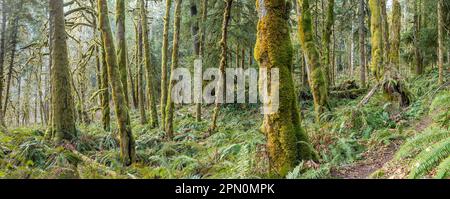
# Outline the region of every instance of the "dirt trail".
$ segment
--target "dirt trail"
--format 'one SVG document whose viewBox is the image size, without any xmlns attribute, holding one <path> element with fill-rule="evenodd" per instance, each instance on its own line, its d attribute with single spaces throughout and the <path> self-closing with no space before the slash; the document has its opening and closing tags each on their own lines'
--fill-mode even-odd
<svg viewBox="0 0 450 199">
<path fill-rule="evenodd" d="M 397 140 L 399 141 L 395 141 L 388 146 L 382 147 L 374 151 L 368 151 L 363 154 L 362 157 L 363 160 L 354 164 L 342 167 L 332 171 L 332 176 L 336 178 L 347 179 L 367 179 L 373 173 L 384 166 L 388 162 L 391 160 L 402 143 L 403 141 Z M 418 133 L 420 133 L 432 124 L 432 120 L 428 115 L 418 122 L 412 128 Z"/>
</svg>

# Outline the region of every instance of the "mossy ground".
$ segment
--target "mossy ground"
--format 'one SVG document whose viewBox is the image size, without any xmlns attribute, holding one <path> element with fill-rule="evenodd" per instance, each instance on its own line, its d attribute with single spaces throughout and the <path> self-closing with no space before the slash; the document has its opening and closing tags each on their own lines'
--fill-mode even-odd
<svg viewBox="0 0 450 199">
<path fill-rule="evenodd" d="M 207 134 L 213 106 L 204 106 L 204 122 L 195 122 L 195 106 L 177 107 L 175 114 L 175 139 L 169 142 L 164 139 L 164 132 L 139 124 L 139 112 L 132 112 L 131 118 L 136 144 L 137 163 L 127 168 L 122 167 L 119 155 L 117 133 L 107 133 L 98 125 L 83 126 L 78 124 L 79 136 L 71 146 L 59 147 L 44 139 L 44 128 L 38 126 L 17 128 L 0 133 L 0 178 L 17 178 L 21 179 L 36 178 L 121 178 L 143 178 L 147 179 L 164 178 L 268 178 L 268 164 L 267 155 L 264 149 L 266 141 L 265 136 L 259 131 L 263 118 L 257 106 L 248 106 L 244 109 L 237 105 L 229 105 L 224 107 L 218 122 L 218 132 L 208 138 Z M 445 120 L 434 119 L 421 125 L 429 116 L 430 108 L 439 109 L 440 105 L 434 100 L 444 92 L 448 92 L 448 88 L 435 92 L 439 87 L 437 83 L 437 71 L 432 71 L 420 77 L 408 81 L 414 97 L 412 105 L 406 109 L 399 108 L 397 104 L 387 102 L 381 92 L 374 96 L 368 104 L 362 108 L 355 108 L 362 97 L 354 100 L 331 100 L 334 111 L 321 115 L 325 122 L 321 125 L 314 124 L 315 116 L 312 102 L 301 102 L 303 121 L 302 125 L 306 129 L 313 147 L 319 157 L 320 161 L 303 162 L 288 174 L 287 178 L 335 178 L 332 171 L 367 161 L 367 154 L 373 153 L 394 144 L 398 145 L 430 128 L 445 128 L 441 125 Z M 376 172 L 363 178 L 408 178 L 412 159 L 393 159 Z M 91 164 L 67 149 L 74 149 L 99 164 Z M 431 177 L 435 172 L 434 168 L 423 177 Z M 114 122 L 112 132 L 117 132 Z"/>
</svg>

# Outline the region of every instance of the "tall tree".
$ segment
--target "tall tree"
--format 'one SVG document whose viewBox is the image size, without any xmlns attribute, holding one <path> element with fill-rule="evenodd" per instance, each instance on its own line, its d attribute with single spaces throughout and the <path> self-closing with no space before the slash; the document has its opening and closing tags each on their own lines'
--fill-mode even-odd
<svg viewBox="0 0 450 199">
<path fill-rule="evenodd" d="M 104 45 L 102 43 L 102 49 L 101 53 L 102 57 L 101 72 L 101 86 L 102 90 L 101 95 L 102 118 L 102 125 L 104 130 L 108 132 L 111 130 L 111 126 L 110 121 L 111 121 L 110 110 L 110 95 L 109 88 L 108 69 L 106 57 L 106 49 Z M 103 41 L 103 36 L 101 36 L 101 40 Z"/>
<path fill-rule="evenodd" d="M 190 0 L 190 14 L 193 21 L 191 24 L 191 32 L 193 39 L 193 47 L 194 55 L 196 59 L 200 58 L 200 48 L 201 43 L 200 39 L 201 39 L 200 33 L 199 22 L 200 18 L 198 16 L 198 10 L 197 1 L 193 0 Z M 199 123 L 201 120 L 201 103 L 197 103 L 196 106 L 196 119 Z"/>
<path fill-rule="evenodd" d="M 332 29 L 334 22 L 334 5 L 335 1 L 333 0 L 329 0 L 327 9 L 326 14 L 326 22 L 323 33 L 322 40 L 322 46 L 324 50 L 323 60 L 323 64 L 324 70 L 328 84 L 329 86 L 330 84 L 329 83 L 331 79 L 331 69 L 330 52 L 332 43 L 331 41 Z"/>
<path fill-rule="evenodd" d="M 52 64 L 51 73 L 52 95 L 52 110 L 53 116 L 52 129 L 54 137 L 57 142 L 64 140 L 72 140 L 76 135 L 74 100 L 72 94 L 71 79 L 70 75 L 68 57 L 66 39 L 64 12 L 64 4 L 63 0 L 50 0 L 49 5 L 54 24 L 52 40 Z"/>
<path fill-rule="evenodd" d="M 161 128 L 165 128 L 166 113 L 167 91 L 167 75 L 168 77 L 167 70 L 168 55 L 169 35 L 169 30 L 170 16 L 171 4 L 172 0 L 166 0 L 166 7 L 164 19 L 164 24 L 162 49 L 161 68 L 161 98 L 160 102 L 161 116 Z"/>
<path fill-rule="evenodd" d="M 182 0 L 175 0 L 175 10 L 174 23 L 173 46 L 172 57 L 171 72 L 171 76 L 168 89 L 168 95 L 166 105 L 166 114 L 165 131 L 168 139 L 172 140 L 174 135 L 173 128 L 173 121 L 174 103 L 172 100 L 172 90 L 175 83 L 174 79 L 173 72 L 178 66 L 179 62 L 178 60 L 179 46 L 180 28 L 181 18 L 181 8 Z"/>
<path fill-rule="evenodd" d="M 136 62 L 138 70 L 137 85 L 138 100 L 140 117 L 140 121 L 142 125 L 146 124 L 148 122 L 146 117 L 145 106 L 145 100 L 144 83 L 144 79 L 143 58 L 143 40 L 142 21 L 142 17 L 138 17 L 138 22 L 136 26 L 136 54 L 137 52 L 136 58 Z"/>
<path fill-rule="evenodd" d="M 105 48 L 106 54 L 106 59 L 108 70 L 108 76 L 112 89 L 112 96 L 113 98 L 118 128 L 120 139 L 120 144 L 121 158 L 124 165 L 127 166 L 131 165 L 135 159 L 135 142 L 133 137 L 130 123 L 130 119 L 128 111 L 128 106 L 126 102 L 124 91 L 124 86 L 121 82 L 120 77 L 120 70 L 117 61 L 115 46 L 113 41 L 113 37 L 109 21 L 107 0 L 98 0 L 98 10 L 100 26 L 103 38 L 103 44 Z"/>
<path fill-rule="evenodd" d="M 8 14 L 7 13 L 6 0 L 2 0 L 2 17 L 0 35 L 1 33 L 0 44 L 0 112 L 2 111 L 3 88 L 4 86 L 4 62 L 6 47 L 5 49 L 6 33 L 6 27 Z M 5 125 L 4 118 L 2 113 L 0 113 L 0 127 L 1 126 Z"/>
<path fill-rule="evenodd" d="M 383 52 L 382 29 L 382 23 L 381 16 L 380 1 L 382 0 L 369 0 L 369 5 L 371 13 L 371 32 L 372 58 L 371 69 L 376 79 L 379 80 L 382 78 L 383 72 L 383 65 L 382 67 L 383 61 L 383 55 L 382 50 Z"/>
<path fill-rule="evenodd" d="M 400 50 L 401 30 L 401 16 L 402 18 L 401 11 L 401 6 L 399 1 L 398 0 L 394 0 L 393 4 L 392 15 L 392 25 L 391 50 L 389 58 L 390 58 L 390 64 L 398 71 L 400 68 Z"/>
<path fill-rule="evenodd" d="M 147 74 L 147 96 L 149 107 L 148 106 L 150 117 L 149 123 L 151 127 L 158 127 L 158 120 L 156 104 L 156 99 L 154 83 L 153 68 L 151 60 L 151 49 L 150 45 L 149 32 L 147 16 L 147 11 L 144 0 L 140 0 L 140 5 L 142 25 L 142 35 L 144 47 L 143 53 L 145 62 L 145 66 Z"/>
<path fill-rule="evenodd" d="M 226 0 L 225 3 L 226 3 L 223 18 L 221 29 L 222 33 L 220 43 L 221 53 L 221 57 L 219 69 L 220 76 L 217 89 L 218 89 L 215 94 L 215 99 L 216 97 L 214 112 L 212 118 L 212 123 L 210 128 L 210 132 L 214 132 L 216 130 L 217 126 L 217 119 L 220 113 L 220 109 L 221 107 L 220 102 L 224 96 L 225 86 L 225 69 L 227 65 L 227 57 L 228 47 L 227 43 L 228 33 L 228 27 L 230 22 L 232 5 L 233 4 L 233 0 Z"/>
<path fill-rule="evenodd" d="M 309 0 L 298 0 L 298 5 L 301 5 L 301 13 L 298 19 L 299 23 L 299 38 L 303 51 L 305 54 L 307 62 L 307 66 L 309 77 L 309 82 L 311 90 L 313 95 L 316 117 L 316 121 L 319 122 L 320 121 L 320 117 L 325 111 L 328 107 L 328 87 L 325 74 L 326 75 L 320 62 L 319 53 L 316 46 L 314 37 L 312 29 L 312 21 Z"/>
<path fill-rule="evenodd" d="M 413 34 L 414 42 L 414 65 L 416 75 L 420 75 L 423 74 L 423 64 L 422 53 L 420 47 L 420 42 L 421 22 L 421 16 L 419 6 L 420 6 L 418 1 L 414 1 L 413 3 L 414 9 L 414 14 L 413 18 L 414 26 Z"/>
<path fill-rule="evenodd" d="M 120 74 L 120 79 L 123 85 L 123 90 L 126 102 L 126 105 L 129 106 L 128 88 L 127 65 L 127 53 L 126 40 L 125 11 L 125 0 L 116 0 L 116 24 L 117 32 L 116 30 L 117 48 L 117 61 L 119 66 Z"/>
<path fill-rule="evenodd" d="M 443 16 L 444 16 L 443 12 L 444 0 L 439 0 L 438 3 L 438 49 L 438 57 L 439 77 L 439 84 L 443 84 L 444 82 L 444 41 L 443 37 L 444 37 L 443 33 L 444 25 L 444 21 Z"/>
<path fill-rule="evenodd" d="M 291 71 L 293 51 L 291 41 L 288 21 L 289 17 L 289 4 L 284 0 L 262 0 L 257 2 L 256 6 L 259 14 L 257 41 L 255 47 L 255 60 L 258 62 L 260 69 L 266 69 L 267 73 L 259 78 L 267 77 L 267 81 L 271 82 L 271 73 L 272 69 L 278 69 L 279 73 L 279 101 L 277 110 L 273 109 L 274 112 L 265 114 L 261 130 L 265 133 L 267 139 L 267 147 L 269 158 L 270 167 L 273 174 L 277 176 L 284 176 L 297 165 L 300 160 L 306 160 L 311 158 L 311 152 L 308 146 L 308 138 L 301 124 L 297 101 L 295 95 L 294 83 Z M 270 92 L 271 85 L 267 84 L 267 89 L 260 85 L 260 89 L 266 89 Z M 273 107 L 278 105 L 271 103 L 267 106 Z M 309 7 L 307 0 L 305 6 Z"/>
<path fill-rule="evenodd" d="M 365 0 L 359 0 L 359 41 L 360 49 L 359 47 L 360 55 L 360 77 L 361 85 L 362 87 L 366 87 L 366 53 L 365 48 L 366 50 L 366 44 L 365 19 L 366 14 L 365 9 Z"/>
<path fill-rule="evenodd" d="M 387 13 L 386 2 L 386 0 L 380 0 L 381 12 L 381 16 L 382 24 L 381 29 L 382 27 L 383 41 L 383 55 L 385 62 L 384 64 L 390 65 L 390 55 L 391 49 L 390 51 L 391 46 L 390 42 L 389 25 Z"/>
</svg>

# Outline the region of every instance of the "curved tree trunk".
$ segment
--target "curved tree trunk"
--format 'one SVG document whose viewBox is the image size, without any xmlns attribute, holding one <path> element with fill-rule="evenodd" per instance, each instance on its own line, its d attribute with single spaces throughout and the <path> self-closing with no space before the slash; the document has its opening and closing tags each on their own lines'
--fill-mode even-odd
<svg viewBox="0 0 450 199">
<path fill-rule="evenodd" d="M 125 96 L 124 91 L 124 86 L 121 82 L 120 77 L 120 71 L 119 66 L 117 62 L 116 55 L 115 46 L 113 42 L 113 37 L 111 29 L 109 22 L 107 0 L 98 0 L 98 11 L 99 15 L 100 27 L 103 37 L 103 44 L 105 48 L 106 54 L 106 60 L 108 68 L 108 75 L 112 89 L 112 95 L 114 104 L 120 139 L 120 145 L 121 157 L 122 161 L 125 166 L 130 166 L 134 162 L 135 158 L 135 144 L 131 128 L 129 115 L 128 111 L 128 107 Z"/>
<path fill-rule="evenodd" d="M 312 30 L 312 24 L 310 6 L 309 0 L 298 0 L 298 5 L 301 5 L 302 11 L 299 17 L 299 35 L 302 48 L 307 60 L 307 64 L 309 73 L 309 82 L 310 86 L 313 96 L 316 115 L 316 121 L 319 122 L 321 114 L 325 112 L 326 109 L 328 109 L 328 87 L 324 70 L 320 63 L 319 53 L 316 47 Z"/>
<path fill-rule="evenodd" d="M 267 74 L 261 74 L 260 83 L 264 76 L 267 77 L 267 81 L 271 83 L 271 69 L 279 69 L 279 108 L 272 113 L 265 113 L 263 124 L 261 129 L 267 137 L 267 148 L 271 172 L 275 175 L 283 177 L 297 165 L 300 160 L 306 160 L 311 158 L 311 152 L 308 146 L 308 139 L 304 129 L 301 128 L 301 122 L 295 93 L 294 83 L 291 71 L 293 51 L 289 31 L 287 2 L 284 0 L 259 0 L 256 4 L 259 16 L 257 39 L 255 50 L 255 60 L 258 62 L 260 69 L 266 69 Z M 268 91 L 272 90 L 271 85 L 267 84 L 267 89 L 260 85 L 260 92 Z M 275 108 L 273 103 L 269 103 L 270 108 Z"/>
</svg>

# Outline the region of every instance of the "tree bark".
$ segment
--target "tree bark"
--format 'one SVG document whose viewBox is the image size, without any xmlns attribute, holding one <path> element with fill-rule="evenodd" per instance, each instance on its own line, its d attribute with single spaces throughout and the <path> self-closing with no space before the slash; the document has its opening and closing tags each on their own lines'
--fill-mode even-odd
<svg viewBox="0 0 450 199">
<path fill-rule="evenodd" d="M 366 88 L 366 54 L 365 50 L 366 46 L 365 39 L 366 39 L 365 28 L 365 15 L 366 17 L 365 10 L 365 5 L 364 0 L 359 0 L 359 42 L 360 46 L 359 50 L 360 54 L 360 79 L 362 88 Z"/>
<path fill-rule="evenodd" d="M 172 90 L 175 83 L 174 79 L 173 72 L 178 66 L 179 40 L 180 34 L 181 12 L 181 8 L 182 0 L 175 0 L 175 10 L 174 23 L 173 46 L 172 58 L 171 71 L 171 75 L 169 83 L 167 100 L 166 105 L 166 115 L 165 130 L 168 140 L 172 140 L 174 136 L 173 121 L 174 103 L 172 100 Z"/>
<path fill-rule="evenodd" d="M 441 85 L 444 83 L 444 56 L 443 31 L 444 27 L 443 16 L 443 12 L 444 0 L 439 0 L 438 3 L 438 48 L 438 62 L 439 72 L 439 76 L 438 80 Z"/>
<path fill-rule="evenodd" d="M 103 37 L 103 44 L 105 48 L 106 54 L 106 60 L 108 68 L 108 75 L 112 89 L 112 93 L 114 104 L 120 139 L 120 145 L 121 157 L 122 161 L 125 166 L 130 166 L 135 160 L 135 142 L 133 137 L 130 123 L 130 119 L 128 111 L 128 107 L 125 96 L 124 91 L 124 86 L 120 80 L 121 76 L 119 66 L 117 62 L 115 46 L 113 41 L 113 37 L 109 23 L 108 10 L 107 0 L 98 0 L 98 9 L 100 25 L 101 30 Z"/>
<path fill-rule="evenodd" d="M 76 135 L 74 100 L 72 94 L 71 78 L 69 66 L 66 38 L 64 12 L 64 5 L 63 0 L 50 0 L 50 9 L 53 14 L 54 26 L 52 40 L 52 59 L 53 57 L 51 73 L 52 95 L 52 101 L 53 133 L 57 142 L 64 140 L 72 140 Z"/>
<path fill-rule="evenodd" d="M 210 129 L 211 133 L 215 131 L 217 127 L 217 122 L 218 116 L 220 113 L 221 106 L 220 101 L 223 100 L 225 93 L 224 94 L 225 88 L 225 83 L 226 77 L 225 70 L 227 63 L 227 55 L 228 49 L 227 44 L 228 32 L 228 28 L 231 16 L 231 12 L 233 1 L 234 0 L 226 0 L 225 2 L 226 4 L 223 16 L 222 26 L 222 34 L 220 43 L 221 53 L 221 57 L 219 69 L 220 77 L 218 83 L 218 89 L 215 94 L 215 98 L 216 98 L 214 111 L 212 119 L 212 123 Z"/>
<path fill-rule="evenodd" d="M 168 77 L 167 70 L 168 55 L 169 35 L 169 30 L 170 16 L 171 4 L 172 0 L 166 0 L 166 9 L 164 19 L 163 41 L 162 46 L 161 72 L 161 98 L 160 102 L 161 116 L 161 126 L 164 130 L 165 127 L 166 115 L 167 89 L 167 75 Z"/>
<path fill-rule="evenodd" d="M 289 14 L 288 3 L 284 0 L 259 0 L 256 5 L 259 16 L 257 39 L 255 47 L 255 60 L 258 62 L 260 69 L 266 69 L 266 73 L 260 76 L 260 83 L 266 76 L 269 83 L 271 80 L 272 69 L 278 69 L 279 73 L 279 96 L 278 105 L 275 103 L 264 103 L 273 111 L 269 113 L 265 113 L 263 123 L 261 129 L 267 138 L 267 148 L 271 173 L 276 176 L 280 176 L 284 177 L 290 171 L 302 160 L 308 160 L 312 158 L 307 135 L 302 127 L 298 107 L 295 91 L 294 81 L 291 73 L 293 52 L 288 22 Z M 270 92 L 273 85 L 260 85 L 260 92 L 267 90 Z M 309 1 L 303 1 L 304 8 L 309 7 Z M 308 26 L 312 28 L 310 21 Z M 309 36 L 313 36 L 311 31 Z M 299 4 L 303 2 L 299 0 Z"/>
<path fill-rule="evenodd" d="M 126 102 L 126 105 L 129 106 L 128 84 L 127 65 L 127 53 L 126 40 L 125 13 L 125 0 L 116 0 L 116 26 L 117 30 L 116 34 L 117 44 L 117 61 L 119 66 L 120 76 L 120 81 L 122 82 L 123 86 L 123 90 Z"/>
<path fill-rule="evenodd" d="M 299 23 L 299 39 L 302 46 L 303 52 L 305 53 L 306 61 L 308 67 L 309 81 L 310 87 L 313 95 L 316 117 L 316 121 L 320 123 L 320 117 L 328 108 L 328 87 L 325 74 L 323 68 L 320 63 L 319 53 L 316 47 L 314 38 L 312 34 L 311 14 L 310 9 L 310 5 L 309 0 L 298 0 L 298 4 L 301 5 L 302 10 L 300 15 L 298 19 Z"/>
<path fill-rule="evenodd" d="M 144 0 L 140 0 L 141 17 L 142 23 L 142 31 L 143 35 L 142 35 L 144 47 L 143 56 L 144 54 L 145 66 L 147 74 L 147 97 L 149 104 L 149 108 L 148 106 L 149 111 L 150 119 L 149 123 L 151 127 L 158 127 L 158 118 L 157 114 L 155 89 L 153 84 L 154 82 L 153 72 L 153 68 L 151 60 L 151 51 L 149 37 L 149 31 L 147 17 L 147 11 L 145 5 Z"/>
</svg>

